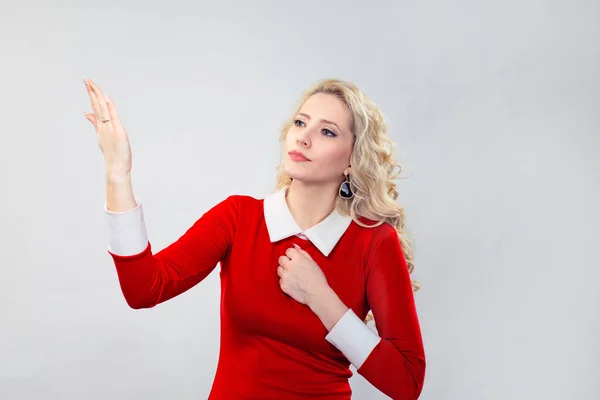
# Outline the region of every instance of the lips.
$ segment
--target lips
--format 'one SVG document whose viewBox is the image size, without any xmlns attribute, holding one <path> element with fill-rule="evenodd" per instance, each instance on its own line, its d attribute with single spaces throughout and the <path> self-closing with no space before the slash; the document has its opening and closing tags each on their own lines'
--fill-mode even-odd
<svg viewBox="0 0 600 400">
<path fill-rule="evenodd" d="M 310 161 L 304 154 L 298 151 L 292 151 L 288 153 L 290 157 L 293 161 L 297 161 L 304 162 Z"/>
</svg>

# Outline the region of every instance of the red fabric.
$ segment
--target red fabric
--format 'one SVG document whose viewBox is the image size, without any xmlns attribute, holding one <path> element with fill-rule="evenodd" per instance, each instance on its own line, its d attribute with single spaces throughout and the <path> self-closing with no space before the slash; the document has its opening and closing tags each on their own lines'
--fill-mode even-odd
<svg viewBox="0 0 600 400">
<path fill-rule="evenodd" d="M 281 291 L 276 271 L 278 257 L 295 242 L 309 253 L 325 273 L 329 284 L 345 304 L 363 320 L 369 309 L 373 310 L 378 331 L 382 339 L 357 372 L 392 399 L 417 399 L 421 391 L 425 372 L 425 358 L 421 334 L 408 272 L 396 231 L 388 224 L 373 228 L 363 228 L 353 222 L 328 257 L 323 256 L 311 243 L 294 236 L 275 243 L 270 242 L 263 215 L 263 200 L 237 195 L 229 197 L 205 213 L 177 241 L 153 255 L 150 243 L 142 253 L 130 256 L 120 256 L 110 253 L 114 260 L 122 291 L 129 306 L 136 309 L 152 307 L 184 292 L 199 283 L 221 262 L 221 344 L 217 369 L 209 399 L 215 400 L 250 399 L 350 399 L 351 391 L 348 380 L 352 375 L 347 358 L 324 338 L 328 332 L 316 315 L 306 306 L 297 302 Z"/>
</svg>

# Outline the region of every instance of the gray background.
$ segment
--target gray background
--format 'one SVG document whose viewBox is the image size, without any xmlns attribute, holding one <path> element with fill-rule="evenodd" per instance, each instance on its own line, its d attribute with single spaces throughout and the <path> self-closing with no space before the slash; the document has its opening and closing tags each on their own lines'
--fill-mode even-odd
<svg viewBox="0 0 600 400">
<path fill-rule="evenodd" d="M 91 125 L 82 114 L 90 110 L 81 77 L 91 76 L 117 103 L 134 147 L 134 193 L 144 201 L 149 235 L 156 250 L 170 244 L 207 209 L 234 192 L 262 197 L 273 188 L 278 157 L 278 129 L 295 106 L 301 91 L 317 79 L 336 76 L 359 84 L 386 112 L 406 177 L 399 187 L 415 242 L 415 277 L 423 286 L 416 296 L 428 358 L 427 378 L 421 399 L 600 399 L 600 304 L 598 246 L 600 191 L 600 3 L 596 1 L 475 1 L 349 2 L 345 1 L 259 2 L 148 1 L 124 2 L 108 1 L 2 2 L 0 13 L 1 72 L 0 77 L 0 150 L 2 274 L 0 278 L 0 399 L 206 399 L 218 356 L 218 269 L 193 290 L 151 310 L 133 311 L 124 303 L 107 249 L 103 160 Z M 357 400 L 386 398 L 357 374 L 350 380 Z"/>
</svg>

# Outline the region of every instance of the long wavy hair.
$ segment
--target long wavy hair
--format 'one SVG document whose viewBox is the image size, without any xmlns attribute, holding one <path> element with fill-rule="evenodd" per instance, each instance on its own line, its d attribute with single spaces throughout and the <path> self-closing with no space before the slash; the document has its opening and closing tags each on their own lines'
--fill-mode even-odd
<svg viewBox="0 0 600 400">
<path fill-rule="evenodd" d="M 398 195 L 395 180 L 399 178 L 402 170 L 393 153 L 395 145 L 387 134 L 387 125 L 384 115 L 377 105 L 353 83 L 337 79 L 325 79 L 315 83 L 303 92 L 298 106 L 294 113 L 284 124 L 281 130 L 280 141 L 284 143 L 288 131 L 293 125 L 295 117 L 304 103 L 314 94 L 323 93 L 335 96 L 349 108 L 353 116 L 352 127 L 354 142 L 350 161 L 351 169 L 350 187 L 354 195 L 350 200 L 337 195 L 336 206 L 341 213 L 349 216 L 359 225 L 365 227 L 374 227 L 386 223 L 391 224 L 398 233 L 409 273 L 414 271 L 413 256 L 410 239 L 404 228 L 405 222 L 404 208 L 396 202 Z M 282 189 L 290 184 L 291 180 L 280 164 L 278 167 L 276 189 Z M 360 222 L 359 216 L 377 222 L 369 225 Z M 418 282 L 413 280 L 412 286 L 414 292 L 421 287 Z M 365 323 L 373 319 L 372 311 L 368 312 Z"/>
</svg>

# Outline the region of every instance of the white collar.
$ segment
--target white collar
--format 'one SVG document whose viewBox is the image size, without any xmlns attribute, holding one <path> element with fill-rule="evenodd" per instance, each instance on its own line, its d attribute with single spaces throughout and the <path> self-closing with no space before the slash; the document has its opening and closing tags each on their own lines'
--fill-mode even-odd
<svg viewBox="0 0 600 400">
<path fill-rule="evenodd" d="M 264 212 L 265 220 L 271 243 L 299 234 L 304 234 L 323 255 L 328 256 L 347 229 L 352 221 L 350 217 L 343 215 L 335 208 L 324 220 L 304 231 L 298 226 L 287 205 L 285 198 L 287 187 L 265 197 L 264 202 Z"/>
</svg>

